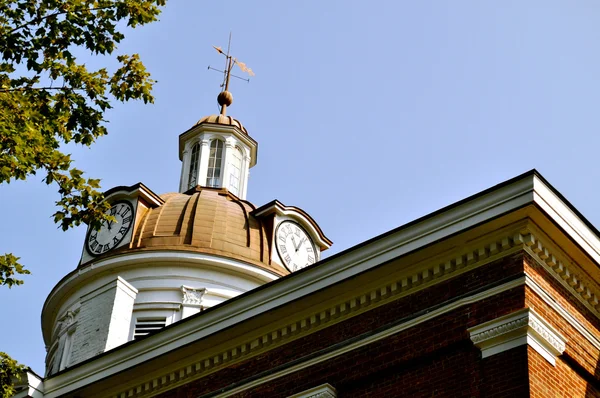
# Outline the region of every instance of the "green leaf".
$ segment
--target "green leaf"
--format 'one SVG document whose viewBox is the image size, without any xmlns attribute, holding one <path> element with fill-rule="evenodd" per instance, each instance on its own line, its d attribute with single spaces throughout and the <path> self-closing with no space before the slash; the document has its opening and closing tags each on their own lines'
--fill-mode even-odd
<svg viewBox="0 0 600 398">
<path fill-rule="evenodd" d="M 112 101 L 141 100 L 145 103 L 153 103 L 152 88 L 154 83 L 137 54 L 115 56 L 120 66 L 112 72 L 106 69 L 90 70 L 75 54 L 89 53 L 111 56 L 125 36 L 121 30 L 124 26 L 137 27 L 157 20 L 165 0 L 97 0 L 93 1 L 71 0 L 7 0 L 0 3 L 0 183 L 9 183 L 14 180 L 24 180 L 40 171 L 45 172 L 44 183 L 56 186 L 60 196 L 53 219 L 64 230 L 85 222 L 93 228 L 99 228 L 105 220 L 112 220 L 106 213 L 108 207 L 100 191 L 100 179 L 86 177 L 85 172 L 74 167 L 71 157 L 61 151 L 61 145 L 72 142 L 89 147 L 98 139 L 107 134 L 105 112 L 112 108 Z M 24 282 L 16 276 L 30 273 L 18 262 L 19 258 L 9 253 L 0 256 L 0 285 L 17 286 Z M 5 398 L 12 393 L 11 379 L 21 368 L 4 353 L 0 353 L 0 390 Z"/>
<path fill-rule="evenodd" d="M 27 368 L 25 366 L 20 364 L 4 352 L 0 352 L 0 398 L 8 398 L 13 396 L 15 392 L 13 384 L 14 380 L 21 380 Z"/>
</svg>

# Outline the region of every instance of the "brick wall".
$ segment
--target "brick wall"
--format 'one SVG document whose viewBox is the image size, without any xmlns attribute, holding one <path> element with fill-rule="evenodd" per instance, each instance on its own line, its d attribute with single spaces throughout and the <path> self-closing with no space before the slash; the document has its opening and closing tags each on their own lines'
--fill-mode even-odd
<svg viewBox="0 0 600 398">
<path fill-rule="evenodd" d="M 522 286 L 449 312 L 383 339 L 269 381 L 234 395 L 238 397 L 285 397 L 328 382 L 336 388 L 340 397 L 394 397 L 398 396 L 423 397 L 439 396 L 462 397 L 575 397 L 600 396 L 600 352 L 571 325 L 550 307 L 528 287 Z M 164 393 L 160 397 L 200 397 L 229 389 L 254 379 L 259 379 L 290 366 L 296 361 L 301 362 L 311 355 L 321 355 L 334 345 L 341 346 L 351 339 L 408 319 L 426 309 L 446 304 L 461 295 L 487 288 L 500 281 L 527 273 L 564 308 L 573 314 L 593 335 L 600 336 L 598 319 L 528 255 L 523 252 L 486 265 L 411 295 L 386 304 L 288 343 Z M 531 307 L 568 339 L 566 351 L 553 366 L 537 352 L 526 344 L 483 359 L 469 337 L 468 328 L 516 311 L 525 307 Z"/>
<path fill-rule="evenodd" d="M 492 398 L 495 397 L 525 397 L 529 395 L 530 391 L 528 372 L 528 346 L 522 345 L 486 358 L 480 361 L 481 373 L 480 386 L 481 384 L 481 392 L 480 396 Z"/>
<path fill-rule="evenodd" d="M 503 355 L 499 361 L 492 357 L 481 363 L 479 350 L 474 347 L 465 331 L 465 325 L 473 312 L 484 311 L 475 304 L 452 312 L 378 342 L 359 348 L 341 356 L 315 365 L 236 395 L 236 397 L 284 397 L 323 383 L 329 383 L 337 389 L 340 397 L 424 397 L 439 396 L 454 397 L 495 396 L 489 392 L 503 391 L 499 387 L 508 386 L 511 391 L 526 391 L 528 387 L 526 359 L 519 367 L 522 355 Z M 517 292 L 509 292 L 496 298 L 520 306 L 521 300 Z M 497 376 L 507 377 L 508 383 L 494 383 L 489 390 L 486 381 Z M 481 305 L 488 308 L 493 306 L 490 300 Z M 520 346 L 506 353 L 519 350 Z"/>
<path fill-rule="evenodd" d="M 591 383 L 589 383 L 562 358 L 558 358 L 554 367 L 533 349 L 528 346 L 529 352 L 528 368 L 530 376 L 531 396 L 543 398 L 550 397 L 600 397 L 600 391 Z"/>
<path fill-rule="evenodd" d="M 565 352 L 557 360 L 556 368 L 546 361 L 536 352 L 530 349 L 529 362 L 530 379 L 532 396 L 541 397 L 555 396 L 566 397 L 577 397 L 600 396 L 600 350 L 593 345 L 577 330 L 559 314 L 549 306 L 532 290 L 527 287 L 526 292 L 526 305 L 532 308 L 552 325 L 567 339 Z M 600 338 L 600 323 L 594 314 L 571 294 L 568 290 L 551 276 L 531 257 L 525 256 L 525 263 L 526 271 L 560 306 L 564 308 L 580 322 L 590 334 Z"/>
<path fill-rule="evenodd" d="M 239 397 L 257 396 L 284 397 L 324 383 L 332 384 L 343 397 L 376 396 L 429 396 L 433 394 L 449 396 L 479 396 L 485 392 L 484 375 L 501 374 L 506 371 L 506 363 L 498 363 L 491 359 L 487 367 L 482 367 L 479 351 L 470 340 L 467 328 L 523 308 L 525 300 L 524 289 L 520 287 L 442 315 L 392 336 L 277 379 L 241 393 Z M 373 309 L 357 316 L 293 341 L 162 394 L 161 397 L 197 397 L 225 388 L 234 383 L 268 375 L 276 367 L 284 368 L 294 361 L 327 349 L 336 344 L 343 344 L 351 338 L 397 322 L 433 306 L 445 304 L 461 295 L 523 273 L 523 256 L 519 254 L 489 264 L 411 295 Z M 515 380 L 520 380 L 520 389 L 527 389 L 525 361 L 522 367 L 513 366 L 516 372 L 509 387 L 515 388 Z M 509 359 L 522 360 L 518 355 Z"/>
</svg>

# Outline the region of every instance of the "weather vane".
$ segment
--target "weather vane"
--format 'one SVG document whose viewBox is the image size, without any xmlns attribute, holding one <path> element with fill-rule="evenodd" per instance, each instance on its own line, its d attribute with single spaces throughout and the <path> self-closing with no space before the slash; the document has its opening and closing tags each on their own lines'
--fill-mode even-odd
<svg viewBox="0 0 600 398">
<path fill-rule="evenodd" d="M 224 89 L 218 96 L 218 102 L 221 107 L 220 114 L 225 115 L 227 106 L 230 106 L 233 100 L 233 96 L 228 90 L 230 81 L 230 77 L 233 77 L 249 82 L 249 79 L 235 75 L 231 73 L 235 64 L 244 72 L 250 76 L 254 76 L 252 69 L 246 66 L 247 65 L 231 55 L 230 56 L 231 38 L 231 34 L 230 32 L 228 45 L 226 54 L 220 47 L 214 46 L 215 50 L 226 57 L 226 61 L 224 70 L 220 70 L 212 67 L 209 64 L 208 69 L 214 70 L 223 73 L 223 81 L 220 87 Z"/>
</svg>

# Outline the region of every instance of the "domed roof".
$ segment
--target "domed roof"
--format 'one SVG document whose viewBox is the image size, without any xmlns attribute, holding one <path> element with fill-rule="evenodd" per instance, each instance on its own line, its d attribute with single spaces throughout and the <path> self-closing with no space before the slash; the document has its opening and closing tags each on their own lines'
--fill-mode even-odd
<svg viewBox="0 0 600 398">
<path fill-rule="evenodd" d="M 206 116 L 200 119 L 194 126 L 198 126 L 202 124 L 218 124 L 230 126 L 238 127 L 243 133 L 248 134 L 246 129 L 239 120 L 235 119 L 230 116 L 226 116 L 221 114 L 215 115 Z"/>
<path fill-rule="evenodd" d="M 178 250 L 212 254 L 239 260 L 256 265 L 281 275 L 290 273 L 278 264 L 269 264 L 270 254 L 265 229 L 260 220 L 249 214 L 255 209 L 254 205 L 231 194 L 226 189 L 198 188 L 184 193 L 171 193 L 159 195 L 165 202 L 159 207 L 146 209 L 137 220 L 131 245 L 108 252 L 105 256 L 142 251 L 161 250 Z"/>
</svg>

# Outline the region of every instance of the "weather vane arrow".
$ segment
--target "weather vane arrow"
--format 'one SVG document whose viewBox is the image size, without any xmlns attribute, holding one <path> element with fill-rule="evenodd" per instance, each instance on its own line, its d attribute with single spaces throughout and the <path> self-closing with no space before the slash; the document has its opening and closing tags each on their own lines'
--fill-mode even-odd
<svg viewBox="0 0 600 398">
<path fill-rule="evenodd" d="M 224 52 L 219 46 L 212 46 L 215 50 L 226 57 L 226 61 L 224 70 L 221 70 L 214 68 L 209 65 L 208 69 L 217 71 L 223 73 L 224 77 L 221 86 L 224 90 L 218 95 L 218 102 L 221 107 L 220 115 L 225 115 L 227 106 L 230 106 L 233 100 L 233 96 L 228 90 L 229 88 L 230 78 L 233 77 L 249 82 L 249 78 L 240 77 L 231 73 L 234 66 L 237 65 L 242 72 L 246 73 L 250 76 L 254 76 L 254 72 L 247 65 L 231 55 L 230 53 L 231 43 L 231 34 L 230 32 L 227 52 Z"/>
</svg>

